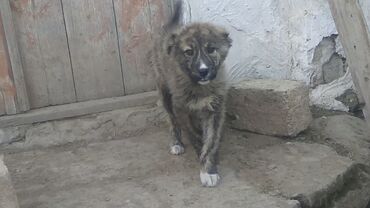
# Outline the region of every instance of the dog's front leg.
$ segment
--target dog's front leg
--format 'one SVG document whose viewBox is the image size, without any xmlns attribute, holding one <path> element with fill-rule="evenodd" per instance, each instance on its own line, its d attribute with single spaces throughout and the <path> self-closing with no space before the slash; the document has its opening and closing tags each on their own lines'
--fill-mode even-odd
<svg viewBox="0 0 370 208">
<path fill-rule="evenodd" d="M 203 145 L 200 156 L 201 167 L 200 176 L 201 182 L 203 186 L 210 187 L 214 187 L 219 183 L 220 179 L 217 168 L 218 160 L 218 150 L 223 129 L 224 119 L 224 113 L 223 108 L 215 111 L 209 113 L 209 114 L 203 123 Z"/>
</svg>

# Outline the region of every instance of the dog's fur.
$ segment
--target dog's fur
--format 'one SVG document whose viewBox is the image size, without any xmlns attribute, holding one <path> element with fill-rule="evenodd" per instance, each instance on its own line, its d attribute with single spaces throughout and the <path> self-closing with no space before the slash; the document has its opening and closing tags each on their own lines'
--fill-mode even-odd
<svg viewBox="0 0 370 208">
<path fill-rule="evenodd" d="M 170 152 L 173 154 L 180 154 L 184 152 L 184 147 L 181 139 L 184 135 L 189 138 L 199 157 L 201 166 L 201 181 L 203 185 L 209 187 L 217 185 L 219 178 L 217 170 L 217 154 L 222 132 L 224 120 L 224 108 L 227 90 L 223 81 L 217 79 L 221 76 L 218 72 L 224 70 L 223 63 L 231 46 L 231 40 L 228 33 L 222 28 L 206 23 L 195 23 L 183 26 L 180 23 L 181 3 L 176 3 L 174 15 L 170 21 L 163 29 L 149 54 L 149 58 L 151 65 L 155 72 L 156 76 L 157 86 L 163 105 L 169 116 L 171 128 L 171 135 Z M 207 69 L 202 75 L 202 69 Z"/>
</svg>

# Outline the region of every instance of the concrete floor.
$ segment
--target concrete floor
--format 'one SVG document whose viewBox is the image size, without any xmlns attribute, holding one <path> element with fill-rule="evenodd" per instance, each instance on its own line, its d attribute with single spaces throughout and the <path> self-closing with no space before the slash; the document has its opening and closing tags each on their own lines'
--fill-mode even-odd
<svg viewBox="0 0 370 208">
<path fill-rule="evenodd" d="M 293 208 L 296 202 L 287 200 L 280 197 L 273 197 L 266 194 L 262 194 L 248 181 L 239 177 L 237 172 L 229 165 L 222 165 L 223 182 L 217 189 L 204 188 L 200 186 L 198 165 L 194 153 L 191 148 L 187 148 L 187 152 L 181 156 L 173 156 L 168 153 L 167 144 L 168 133 L 162 130 L 141 136 L 99 143 L 77 144 L 54 148 L 50 148 L 9 154 L 4 158 L 12 175 L 20 206 L 26 208 L 100 208 L 104 207 L 109 208 L 127 207 L 131 208 L 196 207 L 250 207 Z M 232 139 L 237 141 L 236 136 Z"/>
<path fill-rule="evenodd" d="M 366 132 L 368 128 L 363 120 L 349 115 L 324 116 L 314 120 L 307 131 L 295 138 L 285 139 L 226 129 L 220 151 L 220 172 L 222 179 L 221 184 L 215 188 L 202 188 L 199 179 L 199 166 L 192 148 L 186 143 L 185 155 L 177 156 L 170 155 L 168 151 L 169 133 L 164 125 L 165 115 L 159 107 L 145 106 L 106 112 L 79 117 L 14 127 L 7 129 L 11 144 L 0 145 L 0 153 L 6 154 L 4 160 L 9 170 L 18 199 L 21 208 L 209 208 L 357 208 L 370 208 L 370 138 Z M 0 194 L 4 185 L 0 179 Z"/>
<path fill-rule="evenodd" d="M 239 208 L 243 207 L 254 208 L 298 208 L 302 206 L 313 207 L 329 204 L 333 194 L 341 190 L 346 182 L 346 178 L 356 167 L 350 159 L 340 156 L 328 146 L 317 144 L 311 144 L 300 142 L 291 142 L 277 138 L 232 130 L 227 130 L 225 138 L 222 144 L 220 169 L 222 178 L 221 184 L 215 188 L 202 188 L 199 181 L 199 167 L 192 148 L 187 145 L 186 154 L 179 156 L 169 155 L 167 143 L 169 136 L 166 129 L 158 129 L 135 137 L 123 138 L 108 141 L 76 142 L 56 147 L 40 148 L 23 151 L 9 151 L 5 156 L 5 161 L 11 174 L 21 208 L 157 208 L 179 208 L 183 207 L 198 208 Z"/>
</svg>

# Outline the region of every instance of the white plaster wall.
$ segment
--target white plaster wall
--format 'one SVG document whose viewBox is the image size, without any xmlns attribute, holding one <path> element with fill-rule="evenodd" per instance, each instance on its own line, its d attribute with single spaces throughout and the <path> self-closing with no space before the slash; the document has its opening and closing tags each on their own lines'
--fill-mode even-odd
<svg viewBox="0 0 370 208">
<path fill-rule="evenodd" d="M 370 1 L 368 0 L 359 0 L 361 6 L 366 20 L 367 20 L 368 30 L 370 27 Z"/>
<path fill-rule="evenodd" d="M 291 77 L 291 72 L 288 66 L 290 66 L 290 41 L 288 37 L 287 25 L 282 18 L 279 2 L 278 0 L 206 0 L 202 1 L 196 0 L 186 0 L 190 5 L 188 20 L 214 22 L 224 26 L 230 31 L 234 44 L 227 61 L 229 71 L 233 78 L 238 78 L 242 76 L 265 78 L 267 77 L 283 79 Z"/>
<path fill-rule="evenodd" d="M 229 79 L 235 81 L 245 77 L 258 78 L 289 79 L 302 81 L 309 85 L 312 77 L 319 70 L 312 63 L 314 50 L 323 38 L 337 33 L 334 22 L 332 18 L 327 0 L 222 0 L 183 0 L 187 6 L 184 13 L 185 22 L 199 21 L 212 22 L 223 26 L 229 30 L 234 43 L 226 62 Z M 345 76 L 328 84 L 319 86 L 311 92 L 311 103 L 326 108 L 340 110 L 348 110 L 346 106 L 334 99 L 347 89 L 353 86 L 350 75 L 346 74 Z M 370 0 L 360 0 L 366 17 L 370 20 Z M 338 50 L 342 54 L 340 43 L 336 41 Z"/>
</svg>

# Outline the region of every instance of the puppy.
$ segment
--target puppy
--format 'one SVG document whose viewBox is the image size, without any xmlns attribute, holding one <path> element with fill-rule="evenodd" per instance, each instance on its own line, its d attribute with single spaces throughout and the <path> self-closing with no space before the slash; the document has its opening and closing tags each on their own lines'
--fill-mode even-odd
<svg viewBox="0 0 370 208">
<path fill-rule="evenodd" d="M 227 88 L 224 81 L 220 80 L 220 75 L 224 69 L 224 62 L 232 43 L 228 32 L 222 28 L 208 23 L 195 23 L 184 26 L 180 24 L 182 10 L 180 1 L 175 6 L 174 14 L 169 22 L 155 40 L 155 44 L 149 54 L 150 63 L 156 75 L 156 83 L 163 105 L 169 116 L 171 137 L 170 148 L 170 153 L 176 155 L 184 153 L 184 146 L 182 142 L 182 137 L 188 137 L 198 156 L 201 165 L 200 172 L 200 179 L 203 186 L 210 187 L 216 186 L 220 180 L 217 168 L 218 161 L 217 156 L 221 137 L 222 137 L 225 113 L 224 111 Z"/>
</svg>

